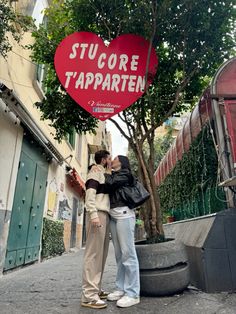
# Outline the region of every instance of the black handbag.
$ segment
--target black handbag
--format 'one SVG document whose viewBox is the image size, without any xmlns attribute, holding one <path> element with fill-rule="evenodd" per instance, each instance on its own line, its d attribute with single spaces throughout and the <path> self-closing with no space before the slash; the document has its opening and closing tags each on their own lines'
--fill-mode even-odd
<svg viewBox="0 0 236 314">
<path fill-rule="evenodd" d="M 127 206 L 131 209 L 138 207 L 144 203 L 150 196 L 149 192 L 145 189 L 143 185 L 137 180 L 136 181 L 134 184 L 134 185 L 123 186 L 119 191 L 121 198 Z"/>
</svg>

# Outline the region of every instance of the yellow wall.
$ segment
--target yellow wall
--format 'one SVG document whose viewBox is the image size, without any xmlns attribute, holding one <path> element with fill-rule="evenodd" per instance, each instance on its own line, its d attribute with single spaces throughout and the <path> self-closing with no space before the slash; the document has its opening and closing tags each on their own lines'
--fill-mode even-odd
<svg viewBox="0 0 236 314">
<path fill-rule="evenodd" d="M 13 51 L 8 54 L 7 60 L 0 58 L 0 81 L 4 83 L 7 87 L 13 90 L 27 110 L 42 132 L 49 139 L 65 159 L 69 162 L 71 167 L 74 168 L 85 181 L 87 172 L 88 156 L 87 140 L 86 135 L 82 135 L 81 148 L 82 152 L 80 161 L 78 157 L 78 144 L 76 139 L 75 150 L 65 139 L 59 144 L 53 137 L 55 130 L 49 126 L 49 121 L 41 120 L 41 114 L 34 104 L 42 99 L 42 93 L 36 80 L 36 66 L 30 60 L 30 51 L 24 49 L 20 46 L 12 41 L 13 45 Z M 17 167 L 18 163 L 14 164 L 14 169 L 11 169 L 14 153 L 15 145 L 17 145 L 17 155 L 19 160 L 23 132 L 22 128 L 11 123 L 3 117 L 1 124 L 1 129 L 0 142 L 4 148 L 7 144 L 7 149 L 4 150 L 9 156 L 0 157 L 1 168 L 13 173 L 15 180 L 17 175 Z M 71 200 L 73 195 L 83 202 L 83 201 L 74 191 L 67 188 L 67 184 L 65 174 L 65 170 L 66 162 L 61 166 L 54 162 L 49 163 L 48 184 L 45 205 L 45 216 L 48 216 L 48 207 L 49 203 L 48 198 L 52 195 L 49 188 L 50 183 L 54 178 L 57 182 L 59 188 L 62 183 L 64 186 L 64 196 Z M 23 44 L 28 44 L 32 42 L 31 34 L 25 34 Z M 11 211 L 14 194 L 14 185 L 11 191 L 12 195 L 9 207 Z M 2 191 L 2 202 L 6 202 L 7 191 Z M 80 247 L 82 242 L 81 235 L 76 244 Z M 59 199 L 57 197 L 55 206 L 58 210 Z M 50 218 L 57 219 L 57 212 Z M 11 164 L 7 168 L 6 162 Z M 12 145 L 12 150 L 9 145 L 9 141 Z M 66 158 L 70 155 L 74 156 L 71 158 Z M 7 183 L 5 182 L 5 189 L 7 189 Z M 5 177 L 1 175 L 0 182 L 3 178 Z M 77 223 L 81 224 L 81 220 Z"/>
<path fill-rule="evenodd" d="M 0 82 L 4 83 L 8 88 L 12 89 L 28 112 L 41 131 L 50 141 L 65 159 L 64 165 L 60 165 L 53 161 L 49 164 L 48 180 L 48 184 L 45 201 L 44 215 L 52 219 L 58 219 L 59 202 L 66 198 L 71 207 L 73 202 L 73 197 L 77 197 L 82 207 L 84 201 L 68 183 L 66 179 L 66 167 L 68 164 L 75 169 L 84 181 L 86 180 L 88 164 L 88 144 L 101 146 L 102 142 L 111 148 L 111 139 L 107 134 L 105 128 L 105 122 L 99 122 L 96 136 L 88 133 L 81 136 L 77 135 L 74 149 L 65 139 L 60 143 L 54 139 L 55 130 L 49 126 L 50 121 L 41 120 L 41 114 L 34 104 L 42 100 L 43 92 L 39 84 L 36 79 L 36 65 L 30 59 L 30 50 L 21 47 L 33 43 L 33 39 L 30 33 L 25 33 L 19 46 L 9 35 L 9 39 L 13 47 L 11 52 L 8 53 L 7 59 L 0 57 Z M 20 155 L 23 135 L 23 129 L 19 124 L 19 120 L 16 124 L 4 116 L 4 105 L 2 105 L 2 110 L 0 110 L 0 142 L 1 146 L 0 157 L 0 167 L 2 172 L 0 176 L 0 200 L 5 205 L 8 201 L 8 210 L 11 211 L 14 195 L 15 183 L 17 175 L 18 163 Z M 77 233 L 76 246 L 80 248 L 82 241 L 83 213 L 78 217 L 77 224 Z M 70 239 L 70 227 L 71 221 L 64 219 L 65 230 L 64 241 L 68 250 Z M 19 8 L 23 8 L 22 5 L 23 1 L 19 0 L 15 5 Z M 12 177 L 5 179 L 4 170 L 7 174 L 12 173 Z M 10 179 L 12 183 L 10 193 L 8 190 Z M 42 5 L 41 1 L 37 0 L 37 5 Z M 35 12 L 40 16 L 41 12 Z M 72 158 L 68 157 L 72 154 Z"/>
<path fill-rule="evenodd" d="M 7 60 L 0 58 L 0 80 L 8 87 L 14 91 L 28 111 L 33 118 L 36 123 L 42 131 L 58 150 L 62 155 L 65 158 L 72 154 L 71 166 L 76 168 L 78 172 L 81 172 L 81 166 L 78 162 L 75 157 L 75 152 L 70 145 L 66 141 L 62 141 L 62 143 L 58 143 L 54 138 L 55 130 L 49 126 L 49 121 L 44 121 L 40 119 L 41 115 L 40 111 L 33 104 L 41 100 L 42 93 L 39 93 L 39 87 L 37 88 L 38 84 L 36 80 L 36 66 L 30 62 L 30 51 L 22 48 L 18 45 L 14 44 L 13 48 L 13 52 L 9 52 Z M 30 34 L 25 34 L 22 44 L 28 44 L 32 43 L 32 39 Z M 84 141 L 84 145 L 87 145 L 86 141 Z"/>
<path fill-rule="evenodd" d="M 0 209 L 6 210 L 10 211 L 12 207 L 14 194 L 14 189 L 16 181 L 16 177 L 20 155 L 23 133 L 23 129 L 19 126 L 19 122 L 7 112 L 5 112 L 5 108 L 0 98 Z"/>
</svg>

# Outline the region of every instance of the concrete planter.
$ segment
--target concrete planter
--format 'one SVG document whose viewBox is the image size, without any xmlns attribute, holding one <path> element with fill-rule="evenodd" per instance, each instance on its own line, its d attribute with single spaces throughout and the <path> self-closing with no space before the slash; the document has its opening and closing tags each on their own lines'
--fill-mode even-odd
<svg viewBox="0 0 236 314">
<path fill-rule="evenodd" d="M 140 244 L 136 245 L 137 257 L 138 255 L 140 269 L 140 273 L 141 295 L 159 296 L 175 294 L 184 290 L 189 285 L 189 268 L 186 251 L 184 245 L 178 242 L 172 240 L 163 243 L 151 244 Z"/>
<path fill-rule="evenodd" d="M 140 226 L 136 225 L 135 230 L 135 239 L 136 243 L 138 241 L 143 241 L 145 238 L 145 230 L 143 226 Z"/>
<path fill-rule="evenodd" d="M 209 293 L 230 291 L 231 292 L 236 292 L 236 237 L 236 208 L 231 208 L 214 214 L 210 215 L 164 225 L 164 230 L 166 237 L 171 237 L 184 243 L 187 252 L 190 270 L 190 281 L 192 285 L 204 291 Z"/>
</svg>

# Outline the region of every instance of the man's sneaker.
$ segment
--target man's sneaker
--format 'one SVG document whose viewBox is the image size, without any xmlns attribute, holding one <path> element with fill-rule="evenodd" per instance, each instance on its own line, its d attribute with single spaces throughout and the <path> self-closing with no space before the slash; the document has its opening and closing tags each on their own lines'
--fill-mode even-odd
<svg viewBox="0 0 236 314">
<path fill-rule="evenodd" d="M 126 295 L 124 296 L 117 301 L 116 305 L 119 307 L 125 308 L 128 307 L 132 306 L 136 304 L 140 303 L 140 298 L 138 297 L 134 298 L 136 297 L 130 297 Z"/>
<path fill-rule="evenodd" d="M 118 291 L 120 290 L 116 291 L 115 291 L 109 294 L 108 293 L 107 300 L 111 301 L 115 301 L 119 300 L 123 295 L 124 297 L 124 291 Z"/>
<path fill-rule="evenodd" d="M 109 294 L 109 292 L 102 290 L 101 290 L 98 295 L 99 295 L 99 298 L 102 299 L 107 299 L 107 297 Z"/>
<path fill-rule="evenodd" d="M 83 302 L 82 301 L 81 306 L 95 309 L 102 309 L 107 307 L 107 304 L 103 301 L 99 299 L 100 300 L 96 300 L 88 302 Z"/>
</svg>

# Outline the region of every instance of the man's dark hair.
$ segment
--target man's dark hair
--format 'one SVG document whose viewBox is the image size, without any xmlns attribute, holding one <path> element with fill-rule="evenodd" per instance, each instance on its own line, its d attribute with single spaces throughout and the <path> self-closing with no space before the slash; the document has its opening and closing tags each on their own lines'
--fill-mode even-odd
<svg viewBox="0 0 236 314">
<path fill-rule="evenodd" d="M 103 158 L 107 158 L 110 154 L 107 150 L 99 150 L 101 151 L 97 151 L 95 154 L 95 160 L 97 164 L 101 164 L 101 162 Z"/>
</svg>

